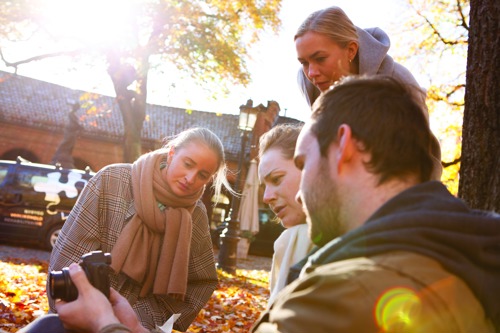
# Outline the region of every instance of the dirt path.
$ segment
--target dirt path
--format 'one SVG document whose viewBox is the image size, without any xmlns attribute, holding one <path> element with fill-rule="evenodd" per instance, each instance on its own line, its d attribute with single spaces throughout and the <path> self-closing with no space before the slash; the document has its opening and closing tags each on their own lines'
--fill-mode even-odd
<svg viewBox="0 0 500 333">
<path fill-rule="evenodd" d="M 0 244 L 0 260 L 4 260 L 10 258 L 34 259 L 49 261 L 50 256 L 50 252 L 35 247 L 10 245 Z M 262 270 L 269 271 L 271 266 L 271 258 L 258 256 L 249 255 L 246 259 L 239 259 L 237 263 L 237 268 L 241 269 Z M 218 250 L 214 251 L 216 262 L 218 258 Z"/>
<path fill-rule="evenodd" d="M 8 258 L 36 259 L 49 261 L 50 256 L 50 252 L 45 250 L 40 249 L 35 247 L 21 246 L 10 245 L 0 244 L 0 260 L 4 260 Z"/>
</svg>

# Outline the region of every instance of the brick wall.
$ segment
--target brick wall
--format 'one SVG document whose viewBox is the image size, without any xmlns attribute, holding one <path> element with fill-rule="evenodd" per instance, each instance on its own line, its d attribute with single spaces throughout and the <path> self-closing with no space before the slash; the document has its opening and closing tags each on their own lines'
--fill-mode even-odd
<svg viewBox="0 0 500 333">
<path fill-rule="evenodd" d="M 0 138 L 0 159 L 4 159 L 7 154 L 11 159 L 15 159 L 16 152 L 20 152 L 27 159 L 39 163 L 50 164 L 56 150 L 63 138 L 63 129 L 55 133 L 45 130 L 5 123 L 1 123 Z M 99 170 L 106 165 L 122 161 L 122 149 L 119 143 L 103 140 L 96 140 L 80 136 L 75 145 L 73 152 L 74 161 L 83 161 L 95 171 Z"/>
</svg>

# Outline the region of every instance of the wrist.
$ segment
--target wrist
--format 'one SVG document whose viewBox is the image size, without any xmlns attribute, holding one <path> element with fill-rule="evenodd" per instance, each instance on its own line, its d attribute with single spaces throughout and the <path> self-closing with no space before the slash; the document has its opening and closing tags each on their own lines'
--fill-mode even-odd
<svg viewBox="0 0 500 333">
<path fill-rule="evenodd" d="M 149 330 L 145 328 L 138 322 L 136 326 L 135 324 L 135 328 L 134 326 L 131 331 L 134 333 L 150 333 L 150 330 Z"/>
<path fill-rule="evenodd" d="M 110 316 L 99 317 L 96 323 L 95 327 L 94 332 L 102 333 L 121 332 L 131 332 L 131 330 L 124 325 L 120 323 L 120 322 L 114 315 L 110 315 Z M 120 326 L 124 326 L 122 327 L 127 329 L 126 331 L 125 329 L 119 330 L 115 330 Z"/>
<path fill-rule="evenodd" d="M 128 327 L 120 323 L 112 323 L 114 324 L 110 324 L 103 327 L 97 332 L 99 333 L 119 333 L 132 332 Z"/>
</svg>

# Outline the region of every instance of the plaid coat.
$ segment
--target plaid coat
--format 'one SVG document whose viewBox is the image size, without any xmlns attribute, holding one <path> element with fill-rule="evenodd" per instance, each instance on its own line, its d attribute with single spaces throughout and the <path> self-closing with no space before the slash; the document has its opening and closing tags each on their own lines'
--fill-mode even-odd
<svg viewBox="0 0 500 333">
<path fill-rule="evenodd" d="M 82 255 L 91 251 L 100 250 L 107 253 L 111 251 L 125 225 L 135 213 L 134 203 L 132 191 L 131 164 L 115 164 L 106 167 L 99 171 L 86 185 L 63 227 L 50 258 L 49 270 L 60 270 L 74 262 L 78 262 Z M 118 274 L 112 272 L 110 278 L 112 287 L 118 291 L 129 301 L 145 328 L 153 329 L 157 325 L 161 326 L 172 314 L 181 313 L 174 326 L 176 330 L 185 331 L 209 299 L 217 285 L 217 276 L 206 208 L 202 202 L 198 201 L 192 216 L 193 222 L 187 291 L 185 301 L 177 300 L 169 297 L 150 294 L 145 297 L 140 297 L 141 284 L 131 279 L 122 273 Z M 51 312 L 55 312 L 54 303 L 49 294 L 49 303 Z"/>
</svg>

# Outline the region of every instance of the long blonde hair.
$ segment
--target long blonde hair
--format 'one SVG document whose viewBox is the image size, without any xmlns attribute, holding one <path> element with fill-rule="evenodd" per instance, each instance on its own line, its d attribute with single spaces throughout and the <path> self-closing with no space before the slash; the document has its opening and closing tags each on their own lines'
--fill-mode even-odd
<svg viewBox="0 0 500 333">
<path fill-rule="evenodd" d="M 299 27 L 294 37 L 294 40 L 302 36 L 309 31 L 323 34 L 328 37 L 342 48 L 345 48 L 352 41 L 358 43 L 358 36 L 356 28 L 353 23 L 342 9 L 336 6 L 332 6 L 325 9 L 316 11 L 309 15 L 303 23 Z"/>
</svg>

